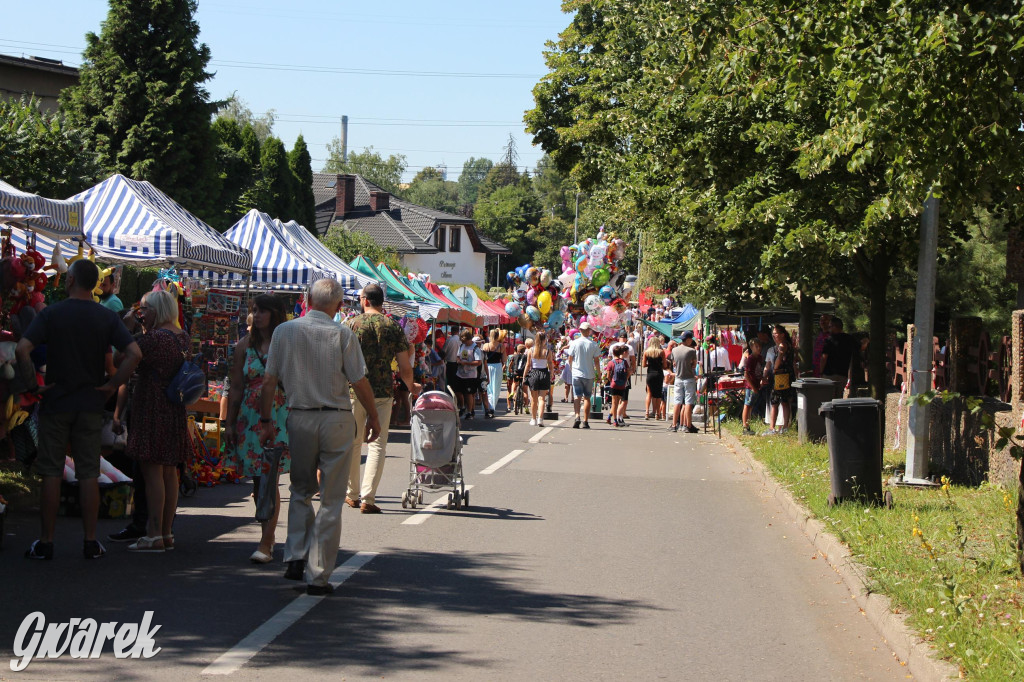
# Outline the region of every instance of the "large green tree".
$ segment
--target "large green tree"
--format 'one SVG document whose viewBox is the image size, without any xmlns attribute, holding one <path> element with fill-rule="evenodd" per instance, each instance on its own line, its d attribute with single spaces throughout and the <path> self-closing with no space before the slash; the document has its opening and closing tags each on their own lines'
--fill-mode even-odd
<svg viewBox="0 0 1024 682">
<path fill-rule="evenodd" d="M 374 151 L 372 146 L 364 148 L 361 152 L 349 152 L 347 161 L 343 160 L 340 140 L 336 137 L 328 146 L 329 157 L 325 164 L 323 173 L 343 173 L 358 174 L 385 190 L 393 194 L 398 194 L 402 176 L 405 171 L 407 161 L 404 155 L 389 155 L 386 159 L 378 152 Z"/>
<path fill-rule="evenodd" d="M 312 187 L 313 174 L 310 155 L 304 137 L 300 134 L 288 156 L 288 164 L 294 179 L 290 213 L 291 217 L 312 232 L 315 232 L 315 200 Z"/>
<path fill-rule="evenodd" d="M 70 124 L 62 113 L 44 111 L 39 100 L 34 98 L 8 99 L 0 98 L 0 178 L 19 189 L 46 197 L 63 199 L 86 189 L 100 180 L 102 172 L 93 153 L 84 144 L 84 131 Z"/>
<path fill-rule="evenodd" d="M 204 84 L 213 76 L 206 69 L 210 59 L 209 47 L 199 42 L 199 26 L 195 19 L 195 0 L 110 0 L 110 9 L 99 34 L 87 33 L 79 84 L 62 92 L 61 103 L 73 122 L 87 131 L 87 145 L 94 150 L 105 170 L 148 181 L 202 217 L 214 215 L 219 194 L 215 138 L 210 125 L 214 109 Z"/>
<path fill-rule="evenodd" d="M 458 187 L 457 183 L 445 180 L 441 172 L 434 167 L 425 167 L 413 179 L 408 188 L 402 191 L 402 197 L 415 204 L 451 213 L 457 213 L 460 209 L 458 198 Z"/>
<path fill-rule="evenodd" d="M 344 225 L 335 224 L 322 239 L 324 245 L 346 262 L 350 262 L 361 254 L 374 264 L 384 262 L 394 269 L 401 269 L 401 261 L 393 249 L 378 245 L 374 239 L 366 233 L 347 229 Z"/>
<path fill-rule="evenodd" d="M 295 190 L 295 180 L 288 163 L 288 157 L 282 141 L 278 138 L 271 136 L 266 139 L 261 147 L 260 170 L 263 179 L 266 183 L 269 191 L 264 204 L 258 207 L 272 217 L 287 220 L 291 219 L 292 198 Z"/>
<path fill-rule="evenodd" d="M 489 237 L 509 247 L 512 251 L 511 260 L 513 267 L 528 262 L 533 256 L 539 244 L 535 233 L 535 229 L 543 213 L 542 205 L 532 190 L 517 183 L 501 187 L 478 201 L 475 208 L 474 217 L 478 227 Z M 493 274 L 487 277 L 487 281 L 493 281 Z"/>
<path fill-rule="evenodd" d="M 494 164 L 490 159 L 471 157 L 464 162 L 462 171 L 458 180 L 458 198 L 460 203 L 466 205 L 476 204 L 479 187 Z"/>
</svg>

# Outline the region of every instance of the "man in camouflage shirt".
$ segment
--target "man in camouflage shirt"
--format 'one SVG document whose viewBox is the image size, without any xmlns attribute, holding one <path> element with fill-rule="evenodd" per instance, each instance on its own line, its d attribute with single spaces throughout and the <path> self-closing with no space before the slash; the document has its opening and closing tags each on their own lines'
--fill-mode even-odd
<svg viewBox="0 0 1024 682">
<path fill-rule="evenodd" d="M 381 513 L 381 509 L 375 504 L 375 494 L 383 473 L 394 394 L 392 362 L 396 360 L 402 381 L 412 390 L 413 378 L 411 347 L 401 327 L 383 312 L 384 292 L 378 284 L 370 284 L 361 289 L 360 298 L 363 313 L 345 322 L 358 336 L 366 365 L 366 375 L 373 390 L 382 431 L 376 441 L 369 444 L 364 473 L 360 486 L 358 450 L 353 452 L 345 503 L 365 514 Z M 353 401 L 353 414 L 357 428 L 354 448 L 363 442 L 367 415 L 359 401 Z"/>
</svg>

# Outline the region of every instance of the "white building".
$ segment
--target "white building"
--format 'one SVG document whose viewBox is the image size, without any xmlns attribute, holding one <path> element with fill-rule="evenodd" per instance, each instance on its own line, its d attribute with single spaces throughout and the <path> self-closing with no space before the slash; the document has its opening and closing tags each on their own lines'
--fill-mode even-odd
<svg viewBox="0 0 1024 682">
<path fill-rule="evenodd" d="M 358 175 L 314 173 L 313 186 L 316 201 L 317 233 L 321 235 L 340 222 L 347 230 L 366 232 L 380 245 L 394 249 L 405 267 L 416 273 L 428 273 L 435 284 L 474 284 L 485 287 L 485 262 L 488 255 L 506 255 L 512 253 L 506 246 L 488 239 L 478 231 L 472 219 L 416 205 L 397 198 Z"/>
</svg>

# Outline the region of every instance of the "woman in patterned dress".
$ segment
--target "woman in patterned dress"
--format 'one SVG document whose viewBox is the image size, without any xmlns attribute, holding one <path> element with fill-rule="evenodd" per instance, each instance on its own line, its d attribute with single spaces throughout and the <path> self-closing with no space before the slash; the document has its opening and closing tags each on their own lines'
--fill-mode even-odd
<svg viewBox="0 0 1024 682">
<path fill-rule="evenodd" d="M 172 526 L 176 509 L 179 485 L 177 467 L 186 460 L 188 452 L 186 410 L 184 405 L 171 404 L 164 390 L 180 368 L 189 347 L 189 337 L 177 326 L 178 314 L 177 303 L 168 291 L 153 291 L 143 297 L 138 311 L 146 332 L 136 340 L 144 356 L 137 368 L 137 383 L 132 399 L 132 419 L 128 437 L 126 451 L 129 456 L 138 460 L 145 480 L 148 514 L 146 534 L 127 548 L 134 552 L 158 553 L 174 548 Z"/>
<path fill-rule="evenodd" d="M 227 424 L 224 431 L 230 456 L 240 475 L 252 477 L 254 483 L 253 498 L 256 499 L 260 478 L 263 474 L 263 447 L 260 443 L 260 397 L 267 356 L 274 329 L 285 321 L 285 306 L 281 299 L 271 294 L 261 294 L 254 299 L 252 307 L 252 324 L 250 333 L 237 343 L 234 350 L 229 389 Z M 284 394 L 279 387 L 275 396 L 273 418 L 278 436 L 272 447 L 282 447 L 280 473 L 286 473 L 291 469 L 286 428 L 287 411 Z M 262 523 L 262 535 L 259 545 L 249 558 L 254 563 L 267 563 L 272 562 L 276 528 L 280 511 L 280 493 L 278 489 L 275 509 L 272 518 Z"/>
</svg>

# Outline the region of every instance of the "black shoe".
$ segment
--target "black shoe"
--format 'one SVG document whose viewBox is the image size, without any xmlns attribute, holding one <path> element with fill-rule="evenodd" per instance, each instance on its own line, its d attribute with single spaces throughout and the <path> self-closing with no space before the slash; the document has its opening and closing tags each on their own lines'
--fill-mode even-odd
<svg viewBox="0 0 1024 682">
<path fill-rule="evenodd" d="M 52 560 L 53 556 L 53 543 L 51 542 L 45 543 L 38 540 L 32 543 L 30 547 L 25 553 L 24 558 L 40 560 Z"/>
<path fill-rule="evenodd" d="M 114 542 L 133 542 L 138 539 L 145 536 L 145 532 L 136 530 L 132 526 L 128 526 L 118 532 L 107 536 L 109 541 Z"/>
<path fill-rule="evenodd" d="M 98 559 L 103 557 L 106 553 L 106 551 L 102 544 L 95 540 L 91 541 L 84 541 L 83 548 L 83 556 L 87 559 Z"/>
<path fill-rule="evenodd" d="M 331 594 L 334 590 L 333 586 L 329 584 L 324 585 L 307 585 L 306 590 L 306 595 L 317 596 L 325 596 Z"/>
<path fill-rule="evenodd" d="M 305 565 L 306 564 L 305 560 L 294 560 L 287 562 L 287 568 L 284 574 L 284 578 L 290 580 L 302 580 L 304 575 Z"/>
<path fill-rule="evenodd" d="M 591 428 L 588 421 L 584 421 L 582 425 L 582 428 L 585 429 L 589 429 Z"/>
<path fill-rule="evenodd" d="M 677 426 L 671 426 L 670 425 L 669 430 L 674 433 L 677 432 L 679 427 Z"/>
<path fill-rule="evenodd" d="M 699 429 L 691 425 L 691 426 L 687 427 L 687 432 L 692 434 L 695 433 L 699 433 Z"/>
<path fill-rule="evenodd" d="M 581 424 L 581 420 L 578 418 L 576 418 L 573 425 L 572 429 L 579 429 Z"/>
</svg>

